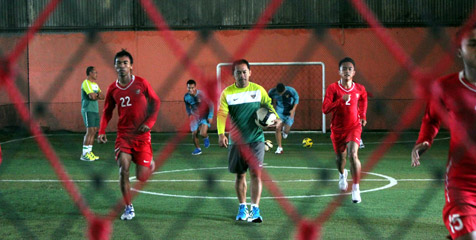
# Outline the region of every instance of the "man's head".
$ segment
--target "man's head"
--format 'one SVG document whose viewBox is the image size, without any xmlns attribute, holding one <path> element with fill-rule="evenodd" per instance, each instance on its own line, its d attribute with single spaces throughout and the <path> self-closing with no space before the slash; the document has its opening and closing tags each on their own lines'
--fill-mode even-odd
<svg viewBox="0 0 476 240">
<path fill-rule="evenodd" d="M 132 74 L 132 70 L 133 58 L 131 54 L 124 49 L 123 48 L 120 52 L 116 53 L 114 60 L 115 68 L 119 76 L 123 76 L 130 75 Z"/>
<path fill-rule="evenodd" d="M 240 88 L 247 87 L 249 83 L 249 78 L 251 74 L 250 66 L 248 61 L 244 59 L 240 59 L 233 62 L 232 67 L 233 75 L 235 79 L 235 82 L 236 86 Z"/>
<path fill-rule="evenodd" d="M 276 87 L 277 92 L 280 96 L 281 95 L 285 92 L 286 88 L 285 90 L 285 85 L 282 83 L 278 83 Z"/>
<path fill-rule="evenodd" d="M 89 66 L 88 68 L 87 66 L 86 72 L 88 79 L 93 80 L 97 80 L 97 72 L 94 66 Z"/>
<path fill-rule="evenodd" d="M 352 80 L 356 72 L 355 69 L 355 63 L 353 59 L 348 57 L 346 57 L 340 61 L 339 64 L 339 75 L 340 75 L 342 80 L 347 80 L 345 81 Z"/>
<path fill-rule="evenodd" d="M 196 95 L 197 91 L 196 84 L 195 80 L 191 79 L 187 81 L 187 85 L 188 93 L 192 95 Z"/>
<path fill-rule="evenodd" d="M 457 54 L 463 61 L 465 69 L 466 68 L 472 68 L 476 70 L 476 25 L 469 30 L 464 32 L 461 29 L 458 33 L 457 36 L 459 47 Z"/>
</svg>

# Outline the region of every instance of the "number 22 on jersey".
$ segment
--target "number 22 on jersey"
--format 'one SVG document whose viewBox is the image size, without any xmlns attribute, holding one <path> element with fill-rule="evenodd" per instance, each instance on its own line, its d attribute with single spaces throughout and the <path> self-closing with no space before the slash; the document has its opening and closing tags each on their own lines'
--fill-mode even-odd
<svg viewBox="0 0 476 240">
<path fill-rule="evenodd" d="M 120 99 L 121 103 L 121 107 L 128 107 L 133 105 L 130 102 L 130 97 L 128 96 L 124 96 L 126 97 L 121 97 Z"/>
</svg>

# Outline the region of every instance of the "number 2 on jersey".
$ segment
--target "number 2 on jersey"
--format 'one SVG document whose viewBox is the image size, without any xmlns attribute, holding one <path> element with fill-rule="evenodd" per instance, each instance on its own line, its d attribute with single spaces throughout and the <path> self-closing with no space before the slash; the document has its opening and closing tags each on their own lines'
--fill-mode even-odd
<svg viewBox="0 0 476 240">
<path fill-rule="evenodd" d="M 345 105 L 352 105 L 350 103 L 351 99 L 351 95 L 349 93 L 349 98 L 345 103 Z"/>
<path fill-rule="evenodd" d="M 121 103 L 121 107 L 125 107 L 132 106 L 132 104 L 130 104 L 130 97 L 128 96 L 124 97 L 121 97 L 120 99 Z"/>
</svg>

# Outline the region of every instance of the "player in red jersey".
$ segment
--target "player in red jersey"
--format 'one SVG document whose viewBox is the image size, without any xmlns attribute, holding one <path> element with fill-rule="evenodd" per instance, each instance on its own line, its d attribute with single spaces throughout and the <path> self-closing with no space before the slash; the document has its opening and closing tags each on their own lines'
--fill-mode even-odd
<svg viewBox="0 0 476 240">
<path fill-rule="evenodd" d="M 431 146 L 434 139 L 438 132 L 441 123 L 447 126 L 451 135 L 449 153 L 449 158 L 447 164 L 445 182 L 445 204 L 443 210 L 443 219 L 452 239 L 476 239 L 476 129 L 475 125 L 476 121 L 476 27 L 470 31 L 458 34 L 459 43 L 458 56 L 463 60 L 464 68 L 461 72 L 452 74 L 438 79 L 430 85 L 428 89 L 430 97 L 422 123 L 418 139 L 411 155 L 413 167 L 420 166 L 420 155 Z"/>
<path fill-rule="evenodd" d="M 363 85 L 353 82 L 355 72 L 355 63 L 353 59 L 346 57 L 339 62 L 339 74 L 342 78 L 338 81 L 329 85 L 326 91 L 322 109 L 325 114 L 333 113 L 331 123 L 331 138 L 336 155 L 337 168 L 339 172 L 339 187 L 341 191 L 346 191 L 348 186 L 347 179 L 348 171 L 345 169 L 347 153 L 351 163 L 351 171 L 353 179 L 352 194 L 352 201 L 355 203 L 361 203 L 359 184 L 360 180 L 361 164 L 358 158 L 358 150 L 361 139 L 362 127 L 366 125 L 367 97 L 367 93 Z"/>
<path fill-rule="evenodd" d="M 156 121 L 160 105 L 160 100 L 149 83 L 144 79 L 140 77 L 132 75 L 133 59 L 129 52 L 122 50 L 116 54 L 114 58 L 118 79 L 110 85 L 107 91 L 104 108 L 99 130 L 98 141 L 105 144 L 107 140 L 105 133 L 106 127 L 112 116 L 113 111 L 117 103 L 119 117 L 117 133 L 117 138 L 115 144 L 115 154 L 120 170 L 120 187 L 126 205 L 125 210 L 121 217 L 121 220 L 131 220 L 135 215 L 130 196 L 129 170 L 131 162 L 136 163 L 136 176 L 138 180 L 145 181 L 154 169 L 153 155 L 152 151 L 150 130 Z"/>
</svg>

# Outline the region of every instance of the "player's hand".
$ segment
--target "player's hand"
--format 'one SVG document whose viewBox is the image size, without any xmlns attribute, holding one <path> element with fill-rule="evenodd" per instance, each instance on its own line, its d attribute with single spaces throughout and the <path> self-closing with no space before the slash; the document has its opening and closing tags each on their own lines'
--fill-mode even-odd
<svg viewBox="0 0 476 240">
<path fill-rule="evenodd" d="M 296 112 L 291 110 L 290 113 L 290 118 L 293 119 L 294 119 L 295 113 Z"/>
<path fill-rule="evenodd" d="M 420 155 L 424 152 L 429 148 L 429 144 L 426 140 L 425 142 L 415 145 L 411 153 L 411 161 L 412 159 L 411 165 L 412 167 L 416 167 L 420 165 Z"/>
<path fill-rule="evenodd" d="M 282 121 L 280 120 L 282 119 L 276 119 L 273 124 L 269 125 L 268 128 L 273 128 L 274 126 L 274 128 L 280 125 Z"/>
<path fill-rule="evenodd" d="M 227 148 L 228 146 L 228 138 L 224 135 L 226 134 L 220 134 L 219 137 L 218 143 L 220 147 L 224 147 Z"/>
<path fill-rule="evenodd" d="M 149 132 L 150 130 L 150 129 L 147 125 L 143 124 L 139 127 L 138 131 L 144 133 Z"/>
<path fill-rule="evenodd" d="M 106 134 L 102 134 L 98 135 L 97 139 L 98 143 L 106 143 L 107 141 L 107 139 Z"/>
<path fill-rule="evenodd" d="M 213 120 L 214 119 L 210 118 L 208 119 L 208 123 L 210 123 L 211 124 Z"/>
<path fill-rule="evenodd" d="M 363 127 L 366 126 L 367 122 L 365 119 L 361 119 L 360 122 L 361 120 L 361 124 Z"/>
<path fill-rule="evenodd" d="M 346 102 L 347 101 L 350 99 L 350 95 L 348 94 L 344 94 L 346 95 L 343 95 L 342 99 Z"/>
</svg>

